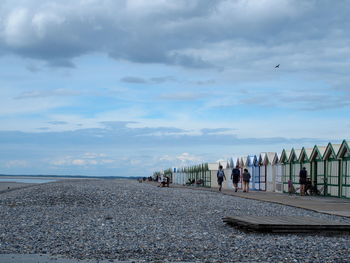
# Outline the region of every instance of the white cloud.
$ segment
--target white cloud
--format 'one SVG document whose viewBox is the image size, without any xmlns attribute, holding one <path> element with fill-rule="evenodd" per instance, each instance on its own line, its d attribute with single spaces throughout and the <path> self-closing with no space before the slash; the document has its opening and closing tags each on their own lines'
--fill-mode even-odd
<svg viewBox="0 0 350 263">
<path fill-rule="evenodd" d="M 10 161 L 5 161 L 4 163 L 4 167 L 9 168 L 17 168 L 19 167 L 24 168 L 29 166 L 29 162 L 26 160 L 8 160 Z"/>
</svg>

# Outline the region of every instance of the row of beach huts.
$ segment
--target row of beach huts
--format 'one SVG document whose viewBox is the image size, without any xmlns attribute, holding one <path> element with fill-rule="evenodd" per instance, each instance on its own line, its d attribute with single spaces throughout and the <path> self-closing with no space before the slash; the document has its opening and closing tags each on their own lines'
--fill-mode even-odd
<svg viewBox="0 0 350 263">
<path fill-rule="evenodd" d="M 224 181 L 223 188 L 230 189 L 234 188 L 230 179 L 231 172 L 234 167 L 238 167 L 242 171 L 247 168 L 251 175 L 250 189 L 258 191 L 267 191 L 272 192 L 287 193 L 291 182 L 298 192 L 299 186 L 299 173 L 302 167 L 306 168 L 310 179 L 313 185 L 317 187 L 321 195 L 346 198 L 350 198 L 350 141 L 345 140 L 340 144 L 336 144 L 330 143 L 325 146 L 316 145 L 312 148 L 307 148 L 284 150 L 280 153 L 272 152 L 264 152 L 257 155 L 249 155 L 215 163 L 205 163 L 197 165 L 185 167 L 177 167 L 168 170 L 168 174 L 171 178 L 172 183 L 184 185 L 190 181 L 199 183 L 198 185 L 206 187 L 218 187 L 217 180 L 217 173 L 219 165 L 223 166 L 226 176 L 228 180 Z"/>
</svg>

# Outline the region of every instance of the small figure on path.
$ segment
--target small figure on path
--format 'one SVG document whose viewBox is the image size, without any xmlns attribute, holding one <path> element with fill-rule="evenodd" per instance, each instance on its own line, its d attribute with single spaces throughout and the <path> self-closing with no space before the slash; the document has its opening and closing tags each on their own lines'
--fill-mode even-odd
<svg viewBox="0 0 350 263">
<path fill-rule="evenodd" d="M 249 184 L 251 176 L 247 169 L 244 169 L 243 176 L 242 174 L 243 180 L 243 192 L 249 192 Z"/>
<path fill-rule="evenodd" d="M 231 180 L 232 178 L 233 185 L 235 189 L 235 192 L 239 191 L 238 190 L 238 183 L 240 179 L 240 171 L 237 165 L 235 168 L 233 168 L 231 175 Z"/>
<path fill-rule="evenodd" d="M 223 170 L 223 166 L 221 165 L 220 164 L 219 169 L 217 173 L 217 178 L 219 187 L 219 191 L 221 191 L 222 187 L 222 184 L 224 180 L 226 180 L 225 174 Z"/>
<path fill-rule="evenodd" d="M 303 167 L 299 174 L 300 191 L 300 195 L 304 196 L 305 194 L 305 186 L 307 182 L 307 171 L 305 167 Z"/>
</svg>

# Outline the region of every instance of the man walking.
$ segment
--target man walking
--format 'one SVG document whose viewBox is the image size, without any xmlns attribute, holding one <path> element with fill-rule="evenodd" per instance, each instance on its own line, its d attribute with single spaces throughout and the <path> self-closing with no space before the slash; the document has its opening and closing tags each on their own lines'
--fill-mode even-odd
<svg viewBox="0 0 350 263">
<path fill-rule="evenodd" d="M 231 175 L 231 180 L 232 178 L 233 185 L 235 189 L 235 192 L 239 191 L 238 190 L 238 183 L 240 179 L 240 171 L 238 166 L 234 167 L 236 168 L 233 168 Z"/>
<path fill-rule="evenodd" d="M 223 166 L 221 165 L 220 164 L 219 169 L 217 173 L 217 178 L 219 187 L 219 191 L 221 191 L 222 187 L 222 184 L 224 180 L 226 180 L 225 174 L 223 170 Z"/>
</svg>

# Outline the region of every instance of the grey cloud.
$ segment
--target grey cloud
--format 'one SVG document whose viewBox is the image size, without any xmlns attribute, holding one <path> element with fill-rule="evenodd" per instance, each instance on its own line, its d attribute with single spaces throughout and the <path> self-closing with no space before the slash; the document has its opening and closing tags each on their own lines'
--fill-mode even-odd
<svg viewBox="0 0 350 263">
<path fill-rule="evenodd" d="M 147 80 L 144 79 L 139 77 L 134 77 L 130 76 L 128 77 L 124 77 L 120 80 L 123 82 L 130 83 L 140 84 L 144 84 L 147 83 Z"/>
<path fill-rule="evenodd" d="M 76 96 L 80 95 L 80 92 L 78 91 L 66 89 L 55 89 L 51 90 L 36 90 L 25 92 L 23 92 L 19 95 L 13 98 L 16 99 L 24 99 L 41 98 L 46 97 L 65 96 Z"/>
<path fill-rule="evenodd" d="M 315 78 L 319 72 L 327 72 L 327 64 L 336 59 L 335 66 L 344 64 L 350 53 L 345 47 L 350 43 L 348 31 L 350 24 L 348 17 L 349 7 L 347 1 L 310 1 L 302 2 L 294 0 L 266 1 L 262 4 L 258 4 L 254 1 L 206 1 L 173 1 L 149 2 L 142 7 L 142 2 L 106 1 L 80 1 L 76 2 L 58 1 L 6 1 L 0 8 L 0 36 L 0 47 L 2 54 L 13 53 L 26 57 L 42 60 L 52 67 L 74 67 L 72 60 L 76 57 L 94 52 L 105 53 L 118 60 L 123 59 L 140 63 L 161 63 L 196 68 L 246 68 L 246 78 L 251 78 L 255 73 L 282 61 L 286 72 L 314 71 Z M 223 51 L 228 53 L 219 59 L 213 58 L 211 54 L 219 54 Z M 259 75 L 264 78 L 271 76 L 264 70 Z M 331 75 L 326 75 L 328 79 L 332 79 Z M 341 86 L 345 85 L 346 81 L 342 81 Z"/>
<path fill-rule="evenodd" d="M 177 79 L 171 76 L 158 77 L 154 77 L 147 79 L 139 77 L 133 76 L 127 76 L 120 79 L 121 81 L 126 83 L 143 84 L 159 84 L 167 82 L 173 82 Z"/>
<path fill-rule="evenodd" d="M 68 124 L 68 122 L 62 121 L 52 121 L 48 122 L 49 124 L 56 125 L 63 125 Z"/>
<path fill-rule="evenodd" d="M 193 101 L 201 99 L 209 96 L 209 94 L 202 93 L 186 92 L 180 92 L 178 93 L 173 93 L 163 94 L 159 96 L 159 99 L 163 100 L 180 101 Z"/>
<path fill-rule="evenodd" d="M 292 92 L 289 90 L 277 92 L 274 92 L 273 95 L 267 93 L 261 94 L 257 93 L 255 94 L 246 94 L 245 97 L 240 99 L 240 103 L 248 105 L 257 105 L 265 107 L 273 107 L 277 106 L 281 108 L 289 108 L 297 110 L 306 111 L 320 111 L 324 110 L 345 108 L 350 106 L 350 94 L 344 93 L 345 92 L 334 91 L 327 89 L 314 90 L 310 89 L 310 91 L 298 91 Z"/>
<path fill-rule="evenodd" d="M 232 131 L 232 129 L 221 128 L 213 129 L 202 129 L 203 134 L 197 135 L 190 134 L 189 131 L 172 127 L 157 127 L 135 128 L 127 127 L 127 122 L 105 123 L 109 126 L 105 128 L 85 129 L 81 129 L 73 131 L 52 132 L 30 133 L 14 131 L 0 131 L 0 144 L 25 144 L 23 143 L 37 144 L 41 147 L 57 145 L 64 147 L 71 145 L 78 147 L 88 146 L 93 148 L 108 147 L 117 148 L 122 147 L 126 151 L 129 149 L 134 151 L 135 147 L 139 149 L 150 147 L 177 147 L 184 148 L 192 146 L 226 145 L 252 145 L 257 144 L 264 145 L 290 143 L 300 143 L 308 141 L 316 143 L 319 139 L 300 138 L 296 139 L 282 138 L 277 137 L 269 138 L 239 138 L 233 134 L 219 134 L 226 131 Z"/>
</svg>

